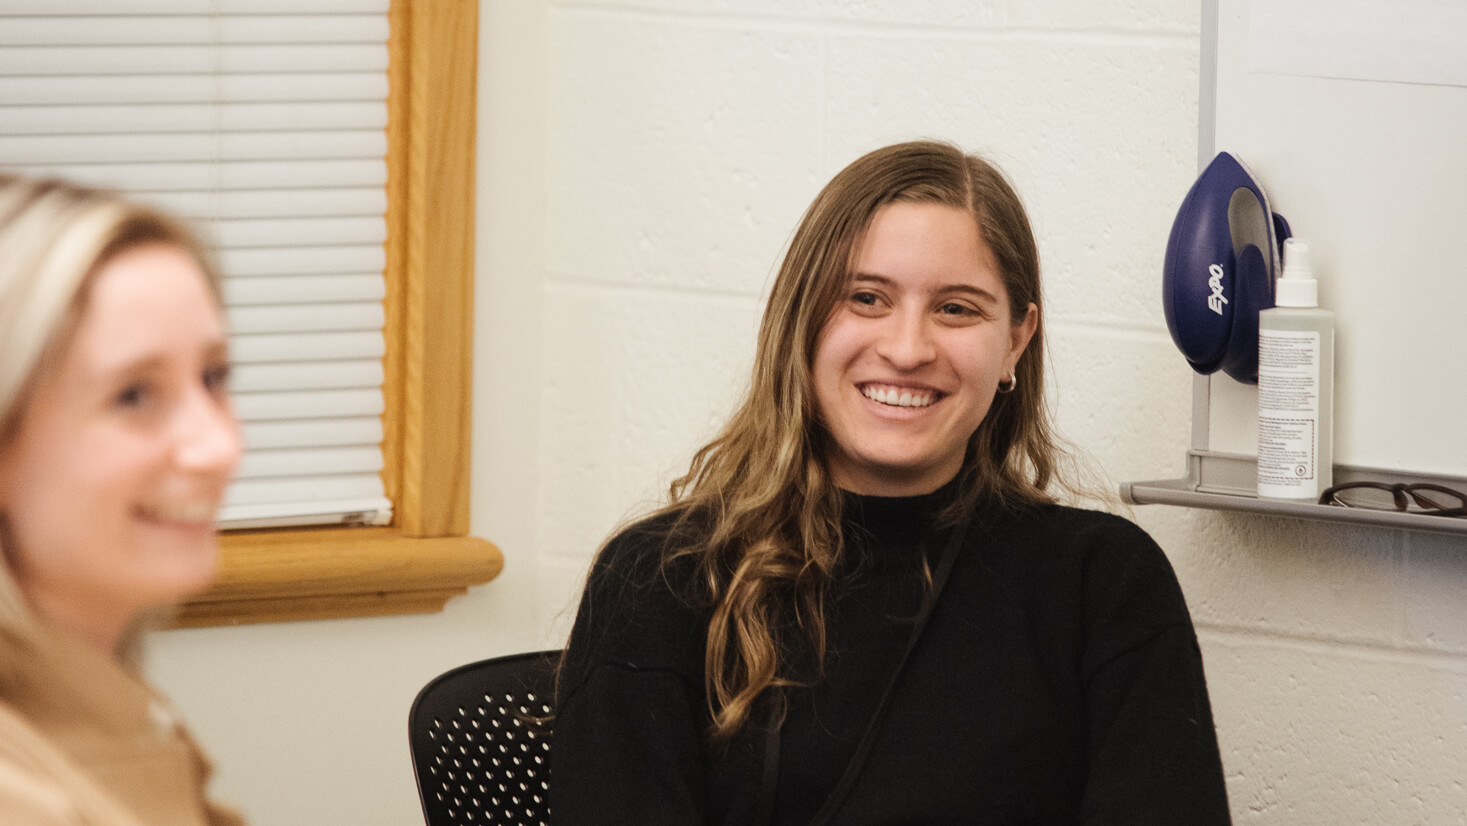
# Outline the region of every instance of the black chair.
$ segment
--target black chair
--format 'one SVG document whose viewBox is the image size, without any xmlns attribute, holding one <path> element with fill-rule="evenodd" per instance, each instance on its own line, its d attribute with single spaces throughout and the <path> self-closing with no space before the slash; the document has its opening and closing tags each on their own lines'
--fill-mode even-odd
<svg viewBox="0 0 1467 826">
<path fill-rule="evenodd" d="M 418 694 L 409 713 L 409 740 L 421 802 L 427 826 L 463 826 L 489 824 L 545 825 L 550 820 L 547 799 L 555 678 L 560 651 L 545 651 L 494 658 L 454 668 L 429 682 Z"/>
</svg>

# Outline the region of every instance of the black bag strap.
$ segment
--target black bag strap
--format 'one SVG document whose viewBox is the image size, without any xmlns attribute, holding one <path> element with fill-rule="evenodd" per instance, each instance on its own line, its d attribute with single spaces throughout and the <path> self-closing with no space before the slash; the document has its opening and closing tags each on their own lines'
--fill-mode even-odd
<svg viewBox="0 0 1467 826">
<path fill-rule="evenodd" d="M 868 757 L 894 688 L 920 638 L 952 571 L 971 522 L 970 516 L 952 530 L 934 573 L 932 585 L 914 622 L 911 635 L 896 668 L 890 676 L 871 718 L 841 778 L 810 822 L 809 826 L 824 826 L 829 823 L 848 795 Z M 780 731 L 784 715 L 784 699 L 781 695 L 774 708 L 766 735 L 764 767 L 759 803 L 754 822 L 763 826 L 771 822 L 777 781 L 780 746 Z"/>
<path fill-rule="evenodd" d="M 786 701 L 783 693 L 778 693 L 775 700 L 771 705 L 771 714 L 766 731 L 764 760 L 759 799 L 753 822 L 757 826 L 768 826 L 771 821 L 777 782 L 781 740 L 780 736 L 786 709 Z"/>
</svg>

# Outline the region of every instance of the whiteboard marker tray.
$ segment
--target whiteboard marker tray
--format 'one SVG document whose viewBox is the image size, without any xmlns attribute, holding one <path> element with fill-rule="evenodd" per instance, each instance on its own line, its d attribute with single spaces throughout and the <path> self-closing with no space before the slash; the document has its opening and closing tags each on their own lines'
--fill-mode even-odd
<svg viewBox="0 0 1467 826">
<path fill-rule="evenodd" d="M 1346 507 L 1260 498 L 1256 494 L 1256 461 L 1254 456 L 1193 450 L 1188 453 L 1188 478 L 1123 483 L 1120 488 L 1121 497 L 1130 504 L 1158 504 L 1242 512 L 1467 536 L 1467 517 L 1450 517 Z M 1387 483 L 1413 483 L 1428 482 L 1467 492 L 1467 479 L 1453 477 L 1336 465 L 1334 471 L 1336 484 L 1355 481 L 1377 481 Z"/>
</svg>

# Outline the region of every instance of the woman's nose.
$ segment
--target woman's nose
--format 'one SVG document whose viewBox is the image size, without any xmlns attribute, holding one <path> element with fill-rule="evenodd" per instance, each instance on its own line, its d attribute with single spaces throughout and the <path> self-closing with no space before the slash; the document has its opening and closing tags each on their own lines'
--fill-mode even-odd
<svg viewBox="0 0 1467 826">
<path fill-rule="evenodd" d="M 882 337 L 878 343 L 877 352 L 894 367 L 901 370 L 912 370 L 936 358 L 936 349 L 927 320 L 921 313 L 895 313 L 888 317 Z"/>
<path fill-rule="evenodd" d="M 182 467 L 197 472 L 231 474 L 242 456 L 243 448 L 241 428 L 227 396 L 218 396 L 200 387 L 180 412 L 179 435 L 176 452 L 178 462 Z"/>
</svg>

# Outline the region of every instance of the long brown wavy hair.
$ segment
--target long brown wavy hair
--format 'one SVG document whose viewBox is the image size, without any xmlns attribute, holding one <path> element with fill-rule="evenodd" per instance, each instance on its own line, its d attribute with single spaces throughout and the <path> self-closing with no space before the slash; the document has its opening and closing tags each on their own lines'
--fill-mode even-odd
<svg viewBox="0 0 1467 826">
<path fill-rule="evenodd" d="M 711 607 L 704 672 L 711 721 L 710 741 L 725 744 L 748 724 L 759 699 L 769 690 L 803 683 L 793 663 L 823 663 L 826 651 L 826 605 L 833 575 L 842 552 L 842 498 L 828 469 L 825 433 L 815 401 L 811 367 L 821 329 L 847 290 L 864 233 L 879 209 L 896 201 L 933 202 L 969 211 L 998 264 L 1015 325 L 1023 322 L 1030 303 L 1039 308 L 1039 324 L 1016 368 L 1017 390 L 999 395 L 969 441 L 949 519 L 977 507 L 980 499 L 1002 506 L 1052 501 L 1046 490 L 1055 476 L 1056 450 L 1043 399 L 1044 319 L 1037 248 L 1024 207 L 1003 174 L 987 161 L 944 143 L 921 141 L 888 146 L 861 157 L 837 174 L 815 198 L 792 238 L 763 315 L 750 387 L 742 403 L 715 439 L 696 453 L 687 473 L 672 483 L 663 513 L 677 517 L 663 564 L 691 555 L 695 561 L 697 598 Z"/>
</svg>

